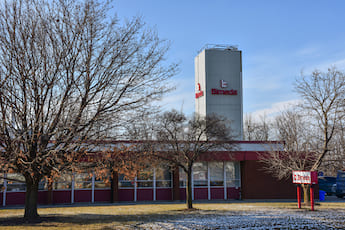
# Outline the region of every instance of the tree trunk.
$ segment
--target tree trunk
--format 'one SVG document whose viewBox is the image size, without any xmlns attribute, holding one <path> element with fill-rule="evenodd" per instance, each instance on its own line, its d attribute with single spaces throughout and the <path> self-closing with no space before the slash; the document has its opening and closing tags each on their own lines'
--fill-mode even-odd
<svg viewBox="0 0 345 230">
<path fill-rule="evenodd" d="M 186 193 L 186 197 L 187 207 L 188 209 L 192 209 L 193 208 L 192 199 L 192 172 L 191 167 L 188 167 L 187 174 L 187 178 Z"/>
<path fill-rule="evenodd" d="M 24 218 L 30 220 L 35 219 L 39 217 L 37 210 L 38 194 L 38 180 L 37 180 L 30 178 L 26 178 L 26 186 L 25 205 L 25 209 Z"/>
<path fill-rule="evenodd" d="M 116 171 L 111 170 L 111 203 L 119 202 L 118 201 L 118 172 Z"/>
<path fill-rule="evenodd" d="M 304 204 L 306 205 L 310 205 L 310 185 L 308 184 L 302 184 L 303 192 Z"/>
</svg>

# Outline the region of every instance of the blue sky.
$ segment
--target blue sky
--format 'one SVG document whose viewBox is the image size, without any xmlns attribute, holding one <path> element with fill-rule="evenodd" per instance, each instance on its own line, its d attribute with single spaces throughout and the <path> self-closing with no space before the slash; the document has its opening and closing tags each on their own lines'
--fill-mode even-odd
<svg viewBox="0 0 345 230">
<path fill-rule="evenodd" d="M 242 50 L 244 105 L 244 113 L 269 114 L 281 109 L 299 99 L 293 91 L 293 82 L 303 71 L 306 75 L 315 69 L 326 70 L 329 66 L 334 65 L 340 70 L 345 70 L 345 1 L 337 0 L 313 0 L 267 1 L 197 0 L 114 0 L 114 10 L 120 18 L 127 18 L 137 15 L 141 15 L 146 23 L 157 30 L 159 36 L 172 42 L 171 49 L 168 56 L 169 60 L 181 62 L 180 71 L 173 81 L 177 87 L 176 91 L 166 96 L 162 102 L 165 109 L 174 108 L 189 113 L 194 112 L 194 58 L 202 47 L 207 44 L 225 44 L 236 45 Z"/>
</svg>

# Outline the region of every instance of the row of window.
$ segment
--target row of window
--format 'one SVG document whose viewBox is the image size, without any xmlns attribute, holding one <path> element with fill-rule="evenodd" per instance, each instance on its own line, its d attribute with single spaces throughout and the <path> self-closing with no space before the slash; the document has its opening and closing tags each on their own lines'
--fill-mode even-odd
<svg viewBox="0 0 345 230">
<path fill-rule="evenodd" d="M 215 187 L 219 186 L 234 187 L 240 187 L 240 170 L 238 162 L 196 162 L 193 167 L 193 187 L 206 187 L 209 185 Z M 140 172 L 138 176 L 133 180 L 129 180 L 123 175 L 119 175 L 119 188 L 133 188 L 136 183 L 137 188 L 151 188 L 155 187 L 160 188 L 172 188 L 172 174 L 170 169 L 166 167 L 159 167 L 161 168 L 149 169 Z M 110 182 L 109 178 L 103 179 L 98 179 L 89 173 L 80 173 L 78 174 L 74 174 L 74 189 L 91 189 L 94 182 L 94 189 L 103 189 L 110 188 Z M 20 183 L 16 181 L 24 181 L 24 177 L 19 174 L 10 173 L 5 175 L 8 178 L 6 186 L 6 191 L 25 191 L 25 183 Z M 73 177 L 73 173 L 65 173 L 55 180 L 53 184 L 53 190 L 64 190 L 72 188 Z M 180 180 L 180 187 L 186 187 L 186 173 L 180 168 L 179 174 Z M 48 190 L 47 182 L 44 178 L 39 185 L 39 190 Z M 4 186 L 4 179 L 0 179 L 0 185 Z"/>
<path fill-rule="evenodd" d="M 193 187 L 207 187 L 209 182 L 211 186 L 215 187 L 219 186 L 224 187 L 222 186 L 231 187 L 240 187 L 240 169 L 239 162 L 198 162 L 193 164 Z M 186 187 L 186 175 L 184 171 L 180 168 L 180 187 Z"/>
</svg>

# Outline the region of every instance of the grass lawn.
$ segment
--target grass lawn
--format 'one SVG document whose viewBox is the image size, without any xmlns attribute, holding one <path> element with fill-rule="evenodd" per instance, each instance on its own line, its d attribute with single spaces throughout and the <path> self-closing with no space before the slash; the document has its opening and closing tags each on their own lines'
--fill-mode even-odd
<svg viewBox="0 0 345 230">
<path fill-rule="evenodd" d="M 185 210 L 185 204 L 146 204 L 124 205 L 85 206 L 73 207 L 65 207 L 39 208 L 40 219 L 35 223 L 25 223 L 22 218 L 24 209 L 0 209 L 0 229 L 82 229 L 133 229 L 139 224 L 159 221 L 160 222 L 182 219 L 187 216 L 192 217 L 196 219 L 203 216 L 225 215 L 232 215 L 228 213 L 250 212 L 257 210 L 269 209 L 278 210 L 285 210 L 306 211 L 309 207 L 302 210 L 297 210 L 297 204 L 292 202 L 286 203 L 271 202 L 267 203 L 259 202 L 248 202 L 243 201 L 232 203 L 211 203 L 193 204 L 196 210 L 192 211 Z M 339 210 L 345 210 L 345 205 L 343 202 L 323 203 L 316 206 L 316 211 Z"/>
</svg>

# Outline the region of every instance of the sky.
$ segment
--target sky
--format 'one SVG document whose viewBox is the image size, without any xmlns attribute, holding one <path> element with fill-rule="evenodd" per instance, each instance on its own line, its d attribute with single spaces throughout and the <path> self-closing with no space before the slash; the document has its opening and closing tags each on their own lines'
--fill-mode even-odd
<svg viewBox="0 0 345 230">
<path fill-rule="evenodd" d="M 302 73 L 306 76 L 316 69 L 326 71 L 329 67 L 334 66 L 341 70 L 345 70 L 345 1 L 339 0 L 304 0 L 274 1 L 264 0 L 260 1 L 250 0 L 235 1 L 230 0 L 114 0 L 112 11 L 118 15 L 120 19 L 142 16 L 147 25 L 156 30 L 160 38 L 171 40 L 171 48 L 168 54 L 168 61 L 180 63 L 180 71 L 172 81 L 176 86 L 176 90 L 164 97 L 162 101 L 163 109 L 168 110 L 173 109 L 182 110 L 187 114 L 194 112 L 195 87 L 194 82 L 194 58 L 203 47 L 208 44 L 217 44 L 236 45 L 242 52 L 243 92 L 243 109 L 244 115 L 250 113 L 254 116 L 268 116 L 288 107 L 300 100 L 293 87 L 296 78 L 300 77 Z"/>
</svg>

